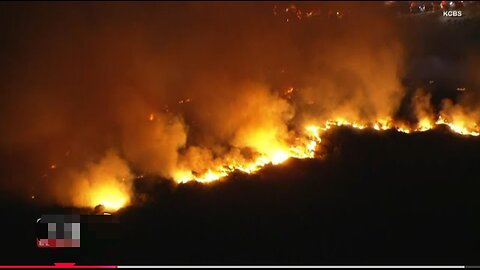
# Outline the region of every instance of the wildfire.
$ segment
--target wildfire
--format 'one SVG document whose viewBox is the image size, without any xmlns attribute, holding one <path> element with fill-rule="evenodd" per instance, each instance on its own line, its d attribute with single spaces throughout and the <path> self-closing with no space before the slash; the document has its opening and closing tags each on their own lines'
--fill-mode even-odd
<svg viewBox="0 0 480 270">
<path fill-rule="evenodd" d="M 356 129 L 364 129 L 368 127 L 365 123 L 362 123 L 348 120 L 344 118 L 337 118 L 334 120 L 327 120 L 321 129 L 325 131 L 330 129 L 331 128 L 336 126 L 337 127 L 345 126 L 352 127 Z"/>
<path fill-rule="evenodd" d="M 300 130 L 294 131 L 287 131 L 289 136 L 282 136 L 272 129 L 255 127 L 244 134 L 244 140 L 248 142 L 247 146 L 236 148 L 219 153 L 207 156 L 200 155 L 195 157 L 192 162 L 179 165 L 171 172 L 170 176 L 176 183 L 185 183 L 191 181 L 203 183 L 211 183 L 226 177 L 236 171 L 253 174 L 268 165 L 280 165 L 291 159 L 301 159 L 314 158 L 322 142 L 322 136 L 329 131 L 338 127 L 347 127 L 360 130 L 368 130 L 380 132 L 389 131 L 395 131 L 407 134 L 429 131 L 441 125 L 448 127 L 451 132 L 464 136 L 480 136 L 480 129 L 477 123 L 468 118 L 466 114 L 441 114 L 435 119 L 432 114 L 425 113 L 414 124 L 395 120 L 389 117 L 380 117 L 375 120 L 365 121 L 353 120 L 346 117 L 337 117 L 321 122 L 313 122 L 306 125 Z M 119 159 L 115 156 L 110 156 L 104 160 L 97 166 L 92 167 L 88 178 L 100 179 L 95 186 L 91 186 L 88 199 L 88 205 L 93 206 L 102 205 L 110 211 L 115 211 L 127 205 L 130 201 L 130 191 L 125 179 L 133 179 L 133 176 L 129 175 L 128 167 Z M 152 113 L 148 119 L 152 121 L 155 117 Z M 244 148 L 248 148 L 246 154 L 242 152 Z"/>
<path fill-rule="evenodd" d="M 226 177 L 235 171 L 251 174 L 255 173 L 267 165 L 279 165 L 293 158 L 300 159 L 314 158 L 316 153 L 322 142 L 322 136 L 328 131 L 337 127 L 348 127 L 360 130 L 367 129 L 380 132 L 391 130 L 408 134 L 418 132 L 424 132 L 435 128 L 440 125 L 445 125 L 454 133 L 464 136 L 480 136 L 480 129 L 474 121 L 469 121 L 467 117 L 460 115 L 440 115 L 435 122 L 431 117 L 424 117 L 418 120 L 416 124 L 409 124 L 405 122 L 396 121 L 388 117 L 381 117 L 373 121 L 359 121 L 351 120 L 345 117 L 339 117 L 319 123 L 308 124 L 298 133 L 293 141 L 287 141 L 268 136 L 268 131 L 255 131 L 249 134 L 255 152 L 252 156 L 248 158 L 237 154 L 228 154 L 218 157 L 211 163 L 206 163 L 199 172 L 188 166 L 180 167 L 173 172 L 171 177 L 178 183 L 185 183 L 191 181 L 196 181 L 202 183 L 211 183 Z M 115 155 L 110 155 L 97 166 L 93 166 L 87 176 L 89 178 L 99 179 L 94 186 L 90 186 L 86 203 L 91 206 L 103 205 L 108 211 L 115 211 L 129 204 L 130 200 L 130 192 L 124 179 L 133 177 L 129 175 L 127 167 Z M 203 162 L 202 158 L 195 162 Z M 150 119 L 154 118 L 152 113 Z M 56 164 L 50 167 L 55 168 Z"/>
<path fill-rule="evenodd" d="M 418 127 L 417 125 L 416 131 L 426 131 L 431 130 L 434 126 L 434 122 L 427 118 L 422 118 L 418 123 Z"/>
<path fill-rule="evenodd" d="M 115 211 L 127 205 L 129 201 L 129 195 L 122 190 L 111 186 L 102 186 L 102 187 L 94 189 L 91 194 L 90 203 L 91 206 L 103 205 L 107 210 L 111 211 Z"/>
<path fill-rule="evenodd" d="M 108 151 L 104 157 L 97 162 L 89 164 L 84 171 L 75 175 L 76 179 L 75 186 L 71 189 L 75 192 L 72 194 L 73 204 L 80 207 L 94 207 L 101 205 L 108 211 L 116 211 L 130 203 L 131 189 L 130 181 L 133 177 L 126 163 L 120 158 L 116 152 L 112 151 Z"/>
<path fill-rule="evenodd" d="M 445 125 L 449 127 L 452 132 L 464 136 L 480 136 L 480 130 L 476 124 L 472 127 L 466 126 L 467 121 L 448 122 L 444 117 L 439 116 L 437 122 L 427 118 L 420 119 L 416 125 L 409 125 L 403 122 L 397 122 L 387 117 L 370 122 L 365 122 L 353 121 L 340 117 L 333 120 L 328 120 L 321 124 L 316 125 L 312 124 L 305 126 L 304 133 L 300 138 L 297 138 L 296 144 L 284 147 L 286 149 L 272 149 L 263 153 L 258 157 L 249 162 L 243 162 L 231 160 L 216 168 L 208 169 L 205 173 L 199 174 L 195 174 L 189 171 L 179 171 L 174 175 L 174 179 L 179 183 L 183 183 L 191 181 L 196 181 L 204 183 L 210 183 L 225 177 L 236 170 L 251 174 L 256 172 L 268 164 L 276 165 L 281 164 L 292 158 L 303 159 L 310 158 L 314 158 L 318 147 L 322 143 L 321 134 L 335 127 L 348 127 L 361 130 L 368 129 L 379 131 L 393 130 L 407 134 L 431 130 L 440 125 Z"/>
<path fill-rule="evenodd" d="M 473 124 L 473 128 L 469 128 L 467 124 L 468 122 L 462 119 L 460 119 L 454 122 L 449 122 L 445 120 L 441 115 L 436 122 L 437 125 L 442 125 L 440 124 L 446 125 L 454 132 L 462 135 L 479 136 L 480 134 L 480 130 L 477 124 Z"/>
<path fill-rule="evenodd" d="M 317 145 L 317 139 L 320 140 L 317 133 L 313 127 L 309 132 L 312 139 L 305 140 L 302 144 L 289 147 L 291 148 L 281 149 L 273 149 L 265 153 L 261 154 L 256 158 L 251 161 L 243 162 L 236 160 L 231 160 L 216 168 L 208 169 L 205 173 L 197 174 L 187 170 L 179 170 L 175 172 L 173 177 L 177 183 L 185 183 L 191 181 L 195 181 L 203 183 L 209 183 L 218 180 L 227 176 L 234 171 L 239 171 L 250 174 L 255 173 L 268 164 L 277 165 L 281 164 L 292 158 L 304 159 L 305 158 L 313 158 Z"/>
<path fill-rule="evenodd" d="M 305 125 L 302 131 L 298 131 L 293 141 L 287 141 L 280 139 L 276 141 L 267 136 L 265 132 L 253 132 L 251 135 L 257 147 L 255 153 L 249 158 L 233 153 L 218 157 L 211 164 L 207 163 L 198 168 L 206 168 L 198 171 L 188 166 L 181 167 L 172 172 L 171 177 L 178 183 L 185 183 L 191 181 L 196 181 L 202 183 L 211 183 L 226 177 L 235 171 L 239 171 L 248 174 L 254 174 L 267 165 L 280 165 L 293 158 L 300 159 L 314 158 L 322 142 L 322 136 L 328 131 L 337 127 L 347 127 L 360 130 L 367 129 L 380 132 L 391 130 L 408 134 L 418 132 L 424 132 L 435 128 L 441 125 L 447 126 L 451 132 L 464 136 L 480 136 L 480 129 L 478 125 L 463 115 L 440 115 L 435 122 L 431 117 L 425 117 L 418 120 L 416 124 L 409 124 L 405 122 L 396 121 L 388 117 L 382 117 L 374 121 L 356 121 L 343 117 L 339 117 L 322 122 Z M 92 165 L 86 173 L 81 176 L 84 184 L 77 189 L 83 193 L 78 199 L 77 205 L 87 205 L 93 207 L 101 204 L 107 211 L 116 211 L 130 203 L 131 192 L 128 179 L 134 179 L 125 163 L 114 154 L 110 153 L 97 164 Z M 52 164 L 49 168 L 54 169 L 58 165 Z M 200 158 L 197 162 L 204 162 Z"/>
</svg>

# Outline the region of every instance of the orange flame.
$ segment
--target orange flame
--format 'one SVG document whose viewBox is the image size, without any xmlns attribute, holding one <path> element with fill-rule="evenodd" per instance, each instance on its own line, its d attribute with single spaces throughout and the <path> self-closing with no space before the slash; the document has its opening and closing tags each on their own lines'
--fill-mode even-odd
<svg viewBox="0 0 480 270">
<path fill-rule="evenodd" d="M 264 151 L 255 159 L 249 162 L 237 160 L 229 160 L 215 168 L 208 169 L 205 173 L 199 174 L 195 174 L 188 170 L 180 170 L 174 173 L 173 178 L 179 183 L 184 183 L 190 181 L 196 181 L 204 183 L 209 183 L 225 177 L 236 170 L 251 174 L 256 172 L 268 164 L 277 165 L 283 163 L 291 158 L 303 159 L 308 158 L 314 158 L 316 150 L 321 143 L 321 134 L 333 128 L 343 126 L 361 130 L 366 129 L 376 130 L 380 132 L 388 130 L 394 130 L 408 134 L 416 132 L 422 132 L 434 129 L 439 125 L 445 125 L 449 127 L 452 132 L 464 136 L 480 136 L 480 130 L 477 125 L 466 125 L 467 121 L 459 119 L 454 122 L 450 122 L 440 116 L 437 121 L 433 121 L 427 118 L 420 119 L 416 125 L 411 125 L 401 122 L 396 122 L 387 117 L 381 118 L 371 122 L 359 122 L 353 121 L 340 117 L 333 120 L 328 120 L 319 125 L 312 124 L 306 125 L 302 137 L 297 140 L 296 144 L 290 145 L 286 145 L 282 148 L 263 149 Z"/>
</svg>

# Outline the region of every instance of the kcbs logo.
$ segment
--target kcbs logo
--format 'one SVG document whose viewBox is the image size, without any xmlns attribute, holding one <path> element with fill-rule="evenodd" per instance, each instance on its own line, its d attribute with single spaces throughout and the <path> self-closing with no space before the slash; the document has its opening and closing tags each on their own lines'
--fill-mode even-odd
<svg viewBox="0 0 480 270">
<path fill-rule="evenodd" d="M 462 11 L 457 11 L 453 10 L 455 11 L 443 11 L 443 16 L 446 17 L 461 17 L 463 16 Z"/>
</svg>

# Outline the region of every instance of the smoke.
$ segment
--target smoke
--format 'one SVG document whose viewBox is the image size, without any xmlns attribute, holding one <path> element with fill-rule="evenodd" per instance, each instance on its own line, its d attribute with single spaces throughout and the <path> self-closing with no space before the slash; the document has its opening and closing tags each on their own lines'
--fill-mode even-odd
<svg viewBox="0 0 480 270">
<path fill-rule="evenodd" d="M 72 204 L 80 207 L 101 204 L 106 207 L 116 209 L 128 203 L 130 199 L 129 195 L 132 191 L 132 183 L 133 177 L 127 164 L 113 151 L 108 151 L 102 159 L 97 163 L 93 163 L 87 164 L 86 168 L 82 171 L 73 173 L 70 177 L 73 182 L 73 186 L 65 186 L 61 183 L 55 187 L 59 189 L 57 193 L 61 202 L 67 205 Z"/>
<path fill-rule="evenodd" d="M 312 119 L 318 119 L 318 115 L 331 119 L 338 117 L 355 120 L 364 120 L 369 121 L 380 118 L 392 116 L 397 109 L 404 94 L 404 90 L 400 82 L 402 74 L 403 58 L 403 50 L 401 44 L 401 31 L 386 18 L 385 14 L 379 13 L 372 17 L 357 16 L 339 27 L 340 29 L 334 28 L 322 29 L 322 39 L 315 42 L 315 48 L 310 65 L 305 76 L 305 89 L 301 93 L 301 103 L 313 105 Z"/>
<path fill-rule="evenodd" d="M 430 129 L 435 121 L 435 114 L 431 103 L 432 95 L 423 89 L 417 89 L 414 96 L 412 101 L 413 111 L 418 122 L 419 129 L 426 130 Z"/>
<path fill-rule="evenodd" d="M 186 139 L 186 132 L 184 124 L 181 119 L 173 116 L 158 114 L 149 122 L 144 115 L 143 120 L 141 115 L 122 125 L 122 144 L 121 148 L 124 152 L 125 158 L 131 162 L 133 166 L 139 170 L 149 174 L 155 174 L 164 177 L 170 177 L 176 166 L 178 161 L 178 150 L 185 145 Z"/>
<path fill-rule="evenodd" d="M 403 73 L 405 37 L 395 18 L 378 3 L 319 3 L 318 8 L 324 12 L 339 10 L 346 16 L 339 18 L 321 17 L 287 23 L 272 14 L 272 3 L 124 3 L 1 4 L 1 58 L 2 64 L 0 151 L 4 161 L 2 188 L 13 191 L 28 199 L 34 194 L 36 200 L 79 206 L 90 206 L 100 203 L 121 204 L 130 200 L 134 178 L 144 174 L 182 181 L 208 173 L 213 168 L 222 174 L 226 163 L 231 166 L 254 160 L 283 160 L 293 143 L 298 141 L 305 125 L 339 117 L 353 120 L 372 121 L 379 118 L 393 117 L 404 95 L 401 79 Z M 465 114 L 473 114 L 445 103 L 443 112 L 460 111 Z M 415 108 L 418 117 L 425 113 L 427 107 L 421 106 Z M 285 97 L 285 88 L 293 91 Z"/>
</svg>

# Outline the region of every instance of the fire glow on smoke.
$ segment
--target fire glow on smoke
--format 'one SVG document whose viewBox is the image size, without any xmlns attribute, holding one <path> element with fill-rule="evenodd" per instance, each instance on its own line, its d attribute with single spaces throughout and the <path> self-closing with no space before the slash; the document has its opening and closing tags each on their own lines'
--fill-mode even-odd
<svg viewBox="0 0 480 270">
<path fill-rule="evenodd" d="M 322 148 L 322 139 L 327 131 L 339 126 L 379 131 L 392 130 L 405 133 L 424 132 L 443 124 L 460 136 L 480 136 L 480 97 L 474 94 L 479 85 L 480 60 L 477 46 L 470 46 L 454 33 L 459 49 L 453 59 L 467 59 L 454 68 L 462 71 L 468 84 L 455 98 L 433 105 L 430 93 L 437 94 L 436 84 L 403 86 L 404 75 L 413 62 L 429 63 L 427 59 L 409 59 L 410 55 L 431 55 L 432 42 L 424 42 L 401 20 L 385 9 L 383 3 L 321 2 L 287 4 L 264 2 L 207 3 L 203 2 L 115 3 L 91 3 L 88 7 L 74 2 L 61 5 L 45 3 L 40 11 L 35 5 L 5 6 L 1 22 L 9 27 L 0 30 L 5 49 L 0 102 L 2 126 L 0 140 L 2 154 L 22 157 L 22 162 L 5 157 L 10 174 L 0 185 L 36 202 L 46 201 L 68 206 L 93 207 L 100 204 L 110 211 L 132 204 L 135 198 L 133 182 L 143 181 L 142 177 L 168 179 L 178 184 L 194 181 L 208 184 L 227 177 L 235 171 L 254 174 L 269 164 L 278 165 L 292 159 L 315 158 Z M 447 65 L 438 57 L 433 64 L 445 70 Z M 448 36 L 447 30 L 439 26 L 439 36 Z M 407 100 L 416 88 L 426 88 Z M 21 170 L 24 159 L 29 170 Z M 428 27 L 428 33 L 438 30 Z"/>
</svg>

